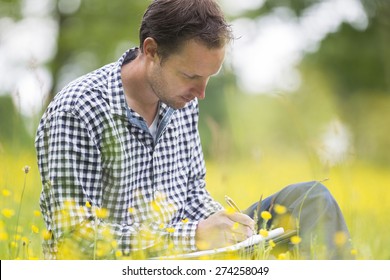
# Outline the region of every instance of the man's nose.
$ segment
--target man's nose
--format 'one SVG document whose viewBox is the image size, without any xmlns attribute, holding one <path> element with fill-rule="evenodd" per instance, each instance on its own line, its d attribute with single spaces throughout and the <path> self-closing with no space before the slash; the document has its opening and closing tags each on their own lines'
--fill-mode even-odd
<svg viewBox="0 0 390 280">
<path fill-rule="evenodd" d="M 195 96 L 199 99 L 201 100 L 205 98 L 206 89 L 208 81 L 208 80 L 204 81 L 203 81 L 198 84 L 195 91 Z"/>
</svg>

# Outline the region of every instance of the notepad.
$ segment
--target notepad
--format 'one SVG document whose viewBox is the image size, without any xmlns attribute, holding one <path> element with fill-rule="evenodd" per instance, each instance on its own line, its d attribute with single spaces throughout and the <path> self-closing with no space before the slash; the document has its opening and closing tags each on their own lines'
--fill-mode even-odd
<svg viewBox="0 0 390 280">
<path fill-rule="evenodd" d="M 152 259 L 164 259 L 162 260 L 171 259 L 190 259 L 197 258 L 205 256 L 209 256 L 224 253 L 232 252 L 252 247 L 268 240 L 273 239 L 284 234 L 284 229 L 281 227 L 269 231 L 267 237 L 263 237 L 263 236 L 258 234 L 254 235 L 243 241 L 232 245 L 220 248 L 209 250 L 198 251 L 189 253 L 165 256 L 154 258 Z"/>
</svg>

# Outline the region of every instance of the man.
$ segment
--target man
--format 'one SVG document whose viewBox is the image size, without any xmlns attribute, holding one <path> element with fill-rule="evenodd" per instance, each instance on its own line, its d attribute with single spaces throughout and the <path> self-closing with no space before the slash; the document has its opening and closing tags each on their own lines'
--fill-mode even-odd
<svg viewBox="0 0 390 280">
<path fill-rule="evenodd" d="M 226 46 L 232 38 L 231 30 L 217 4 L 212 0 L 155 0 L 145 12 L 140 29 L 140 46 L 129 50 L 115 63 L 109 64 L 74 81 L 57 94 L 42 118 L 37 132 L 36 145 L 38 160 L 43 186 L 41 197 L 41 207 L 50 236 L 44 242 L 45 258 L 73 258 L 107 258 L 144 252 L 161 252 L 170 247 L 184 252 L 219 247 L 241 241 L 251 236 L 255 231 L 254 206 L 248 212 L 252 217 L 245 214 L 226 211 L 220 204 L 212 199 L 205 188 L 205 166 L 197 127 L 198 119 L 198 99 L 205 99 L 205 89 L 210 77 L 218 73 L 224 60 Z M 296 199 L 302 199 L 308 187 L 291 187 L 293 195 L 286 195 L 286 190 L 265 200 L 260 210 L 271 209 L 275 202 L 289 206 L 292 202 L 291 197 L 297 195 Z M 332 232 L 341 231 L 348 233 L 342 216 L 338 228 L 331 222 Z M 320 200 L 325 196 L 316 192 Z M 296 207 L 289 209 L 293 214 Z M 306 230 L 301 227 L 303 236 Z M 327 195 L 326 188 L 321 189 Z M 75 250 L 80 254 L 74 255 Z"/>
</svg>

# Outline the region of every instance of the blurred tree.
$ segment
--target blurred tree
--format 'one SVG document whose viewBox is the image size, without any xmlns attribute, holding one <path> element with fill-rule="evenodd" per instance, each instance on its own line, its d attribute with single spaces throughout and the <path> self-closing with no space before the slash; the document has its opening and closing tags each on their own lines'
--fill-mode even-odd
<svg viewBox="0 0 390 280">
<path fill-rule="evenodd" d="M 6 95 L 4 96 L 0 96 L 0 155 L 3 150 L 9 150 L 14 151 L 21 148 L 32 147 L 33 137 L 28 133 L 21 115 L 16 109 L 13 103 L 11 96 Z"/>
<path fill-rule="evenodd" d="M 390 43 L 390 1 L 363 1 L 370 20 L 366 30 L 357 30 L 348 25 L 343 25 L 339 31 L 328 36 L 322 43 L 317 52 L 307 55 L 301 65 L 305 83 L 314 83 L 309 80 L 312 76 L 313 71 L 320 71 L 326 77 L 338 105 L 338 114 L 350 127 L 354 136 L 355 151 L 359 157 L 386 164 L 390 164 L 390 153 L 386 152 L 390 143 L 390 139 L 387 130 L 390 125 L 390 52 L 388 47 Z"/>
<path fill-rule="evenodd" d="M 58 0 L 55 11 L 59 26 L 58 50 L 56 56 L 53 60 L 51 67 L 54 79 L 53 89 L 51 98 L 66 83 L 70 80 L 106 64 L 114 61 L 128 48 L 138 45 L 138 29 L 144 11 L 150 1 L 141 0 L 123 1 L 87 0 L 71 1 L 76 7 L 70 7 L 66 0 Z"/>
</svg>

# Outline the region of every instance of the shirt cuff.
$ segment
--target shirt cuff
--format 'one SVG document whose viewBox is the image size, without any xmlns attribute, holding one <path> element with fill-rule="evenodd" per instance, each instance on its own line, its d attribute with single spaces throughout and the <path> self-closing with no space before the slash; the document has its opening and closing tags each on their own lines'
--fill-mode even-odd
<svg viewBox="0 0 390 280">
<path fill-rule="evenodd" d="M 175 247 L 175 248 L 179 248 L 185 252 L 195 251 L 198 250 L 196 246 L 195 236 L 197 227 L 198 225 L 198 221 L 192 221 L 184 222 L 185 221 L 175 224 L 174 230 L 171 234 L 172 240 Z"/>
</svg>

